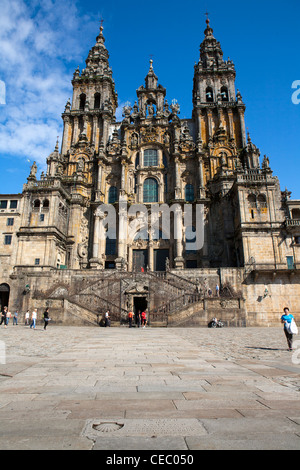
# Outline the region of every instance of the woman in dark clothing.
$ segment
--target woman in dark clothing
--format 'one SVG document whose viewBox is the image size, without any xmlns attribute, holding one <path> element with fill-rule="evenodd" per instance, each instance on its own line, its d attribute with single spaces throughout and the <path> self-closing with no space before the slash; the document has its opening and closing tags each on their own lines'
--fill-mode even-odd
<svg viewBox="0 0 300 470">
<path fill-rule="evenodd" d="M 49 308 L 46 308 L 46 309 L 43 315 L 44 317 L 44 329 L 45 331 L 47 327 L 50 319 L 49 318 Z"/>
<path fill-rule="evenodd" d="M 2 316 L 0 324 L 1 326 L 3 322 L 4 324 L 5 329 L 7 326 L 7 307 L 4 307 L 3 311 L 2 312 Z"/>
</svg>

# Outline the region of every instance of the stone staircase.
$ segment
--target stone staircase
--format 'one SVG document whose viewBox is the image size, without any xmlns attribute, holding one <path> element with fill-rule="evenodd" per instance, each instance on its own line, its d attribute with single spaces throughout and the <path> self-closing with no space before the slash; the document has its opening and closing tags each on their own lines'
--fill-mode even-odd
<svg viewBox="0 0 300 470">
<path fill-rule="evenodd" d="M 229 291 L 222 293 L 227 297 L 217 298 L 206 297 L 206 293 L 199 289 L 199 283 L 185 277 L 181 274 L 172 272 L 147 272 L 143 273 L 111 272 L 104 271 L 98 273 L 92 272 L 70 279 L 68 284 L 54 284 L 47 293 L 42 295 L 36 292 L 36 299 L 42 298 L 44 302 L 51 302 L 51 311 L 55 311 L 55 304 L 61 303 L 67 324 L 80 324 L 99 325 L 106 311 L 109 310 L 112 324 L 118 326 L 127 322 L 128 312 L 128 305 L 126 301 L 128 295 L 137 296 L 140 288 L 143 295 L 150 299 L 148 314 L 148 324 L 154 327 L 199 326 L 207 326 L 208 321 L 215 316 L 227 325 L 235 325 L 244 326 L 244 312 L 242 300 Z M 129 294 L 132 291 L 137 293 Z"/>
</svg>

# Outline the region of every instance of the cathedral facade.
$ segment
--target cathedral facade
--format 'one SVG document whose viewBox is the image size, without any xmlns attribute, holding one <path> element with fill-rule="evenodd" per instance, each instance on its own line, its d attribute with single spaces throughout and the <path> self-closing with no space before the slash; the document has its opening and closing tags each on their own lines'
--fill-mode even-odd
<svg viewBox="0 0 300 470">
<path fill-rule="evenodd" d="M 285 305 L 300 315 L 299 295 L 300 291 L 300 201 L 292 200 L 289 190 L 281 191 L 278 178 L 274 176 L 267 156 L 262 157 L 245 127 L 245 104 L 235 84 L 236 72 L 232 60 L 223 60 L 223 52 L 208 21 L 200 49 L 200 57 L 194 68 L 192 117 L 188 119 L 180 119 L 180 105 L 175 101 L 169 103 L 166 98 L 166 89 L 159 83 L 151 61 L 145 84 L 138 87 L 136 104 L 123 107 L 123 121 L 116 122 L 118 99 L 102 28 L 82 70 L 76 69 L 73 78 L 73 99 L 68 101 L 62 116 L 64 127 L 61 149 L 58 143 L 47 161 L 47 172 L 37 179 L 37 165 L 33 165 L 21 195 L 0 195 L 0 222 L 2 231 L 0 284 L 1 308 L 7 303 L 23 312 L 27 308 L 50 306 L 63 323 L 80 322 L 96 323 L 105 309 L 110 309 L 116 321 L 125 320 L 128 310 L 147 309 L 153 323 L 162 321 L 166 324 L 205 324 L 210 312 L 217 311 L 228 324 L 241 325 L 273 324 Z M 169 207 L 170 230 L 166 235 L 160 211 L 162 207 Z M 202 231 L 202 243 L 192 250 L 189 244 L 196 237 L 198 221 Z M 114 217 L 114 231 L 108 231 L 107 219 L 111 210 Z M 153 207 L 158 207 L 153 229 Z M 216 285 L 220 287 L 221 297 L 215 294 Z M 187 224 L 187 211 L 192 215 Z"/>
</svg>

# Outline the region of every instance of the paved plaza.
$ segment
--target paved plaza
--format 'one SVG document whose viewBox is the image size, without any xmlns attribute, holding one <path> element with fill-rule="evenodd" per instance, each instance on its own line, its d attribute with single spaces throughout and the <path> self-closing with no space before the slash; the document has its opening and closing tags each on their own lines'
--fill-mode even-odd
<svg viewBox="0 0 300 470">
<path fill-rule="evenodd" d="M 85 328 L 49 326 L 47 332 L 39 325 L 35 331 L 21 325 L 0 329 L 1 360 L 6 363 L 0 366 L 0 450 L 18 449 L 107 450 L 176 450 L 180 451 L 212 449 L 300 449 L 300 354 L 288 352 L 282 328 L 217 329 L 109 328 Z"/>
</svg>

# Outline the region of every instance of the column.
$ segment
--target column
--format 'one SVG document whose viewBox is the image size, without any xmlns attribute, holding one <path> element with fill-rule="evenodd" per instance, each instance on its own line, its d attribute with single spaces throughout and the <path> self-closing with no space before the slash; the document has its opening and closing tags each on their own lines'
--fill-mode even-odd
<svg viewBox="0 0 300 470">
<path fill-rule="evenodd" d="M 152 273 L 154 270 L 154 251 L 153 240 L 152 227 L 149 231 L 149 235 L 148 254 L 148 263 L 149 269 Z"/>
<path fill-rule="evenodd" d="M 200 198 L 204 197 L 204 181 L 203 166 L 203 162 L 202 157 L 199 157 L 199 168 L 198 166 L 199 172 L 199 198 L 202 199 Z"/>
<path fill-rule="evenodd" d="M 180 183 L 179 166 L 179 162 L 178 158 L 175 158 L 175 199 L 181 199 L 180 188 Z"/>
<path fill-rule="evenodd" d="M 101 223 L 103 218 L 104 218 L 104 214 L 98 208 L 94 214 L 94 224 L 93 247 L 93 256 L 90 260 L 90 267 L 94 269 L 100 269 L 104 267 L 104 258 L 106 242 L 104 225 L 105 224 Z"/>
<path fill-rule="evenodd" d="M 75 145 L 77 143 L 78 135 L 78 128 L 79 120 L 78 116 L 76 116 L 74 117 L 73 134 L 72 141 L 72 145 Z"/>
<path fill-rule="evenodd" d="M 233 123 L 233 114 L 231 109 L 228 109 L 227 112 L 228 112 L 229 122 L 229 135 L 230 139 L 234 138 Z"/>
<path fill-rule="evenodd" d="M 125 182 L 126 181 L 125 178 L 125 171 L 126 173 L 125 163 L 123 160 L 121 163 L 121 193 L 122 195 L 125 194 L 126 189 L 125 186 L 126 185 Z"/>
<path fill-rule="evenodd" d="M 201 116 L 201 112 L 199 111 L 197 116 L 198 124 L 198 141 L 201 142 L 202 142 L 202 129 Z"/>
<path fill-rule="evenodd" d="M 103 197 L 102 186 L 102 180 L 103 168 L 100 161 L 98 161 L 98 170 L 97 183 L 96 196 L 96 200 L 104 202 L 101 198 L 102 195 Z"/>
<path fill-rule="evenodd" d="M 153 241 L 151 240 L 149 240 L 148 257 L 148 261 L 149 271 L 152 272 L 154 271 L 154 252 Z"/>
<path fill-rule="evenodd" d="M 100 230 L 100 215 L 96 214 L 98 213 L 96 212 L 94 220 L 94 228 L 93 247 L 93 259 L 98 259 L 99 252 L 99 248 Z"/>
<path fill-rule="evenodd" d="M 97 149 L 97 144 L 96 140 L 97 136 L 97 127 L 98 117 L 99 116 L 95 115 L 93 117 L 93 122 L 92 139 L 92 143 L 95 147 L 96 151 Z"/>
<path fill-rule="evenodd" d="M 68 116 L 64 116 L 63 121 L 64 119 L 64 125 L 63 138 L 62 147 L 61 151 L 62 155 L 66 154 L 68 149 L 68 142 L 70 123 L 70 117 Z"/>
<path fill-rule="evenodd" d="M 207 111 L 208 123 L 208 129 L 209 139 L 213 138 L 212 137 L 212 111 L 210 110 Z"/>
<path fill-rule="evenodd" d="M 119 202 L 119 218 L 118 241 L 118 257 L 116 260 L 116 267 L 118 270 L 127 271 L 128 262 L 127 257 L 127 248 L 128 226 L 127 200 L 127 197 L 121 195 Z"/>
<path fill-rule="evenodd" d="M 103 133 L 102 138 L 104 146 L 105 149 L 108 141 L 109 131 L 109 117 L 105 115 L 103 117 Z"/>
<path fill-rule="evenodd" d="M 181 208 L 176 208 L 175 213 L 174 222 L 175 226 L 174 235 L 174 240 L 176 248 L 176 257 L 174 261 L 175 265 L 175 269 L 184 269 L 184 260 L 182 256 L 183 252 L 183 241 L 182 239 L 183 235 L 183 231 L 182 220 L 183 214 Z"/>
<path fill-rule="evenodd" d="M 246 133 L 245 123 L 244 114 L 244 110 L 240 108 L 239 109 L 240 122 L 241 130 L 242 144 L 242 148 L 244 148 L 247 146 Z"/>
</svg>

